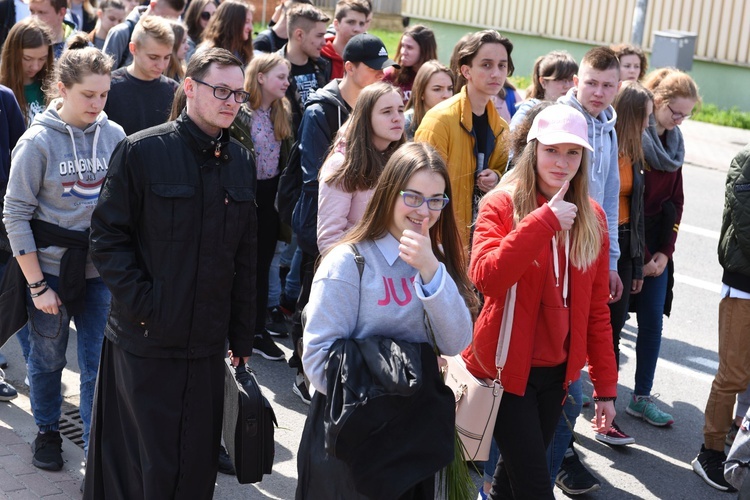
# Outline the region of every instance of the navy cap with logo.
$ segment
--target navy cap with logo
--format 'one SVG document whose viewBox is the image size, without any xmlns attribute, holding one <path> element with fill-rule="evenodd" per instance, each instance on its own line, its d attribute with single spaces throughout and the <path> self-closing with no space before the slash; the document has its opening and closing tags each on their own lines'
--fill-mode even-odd
<svg viewBox="0 0 750 500">
<path fill-rule="evenodd" d="M 401 67 L 388 57 L 388 53 L 382 41 L 378 37 L 365 33 L 359 34 L 351 38 L 345 47 L 342 58 L 344 62 L 348 61 L 353 62 L 363 62 L 372 69 L 379 70 L 392 66 L 398 69 Z"/>
</svg>

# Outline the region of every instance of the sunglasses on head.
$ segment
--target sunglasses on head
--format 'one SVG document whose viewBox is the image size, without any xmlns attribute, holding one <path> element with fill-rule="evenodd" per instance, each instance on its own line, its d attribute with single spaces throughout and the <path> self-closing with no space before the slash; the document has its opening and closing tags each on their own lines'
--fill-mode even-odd
<svg viewBox="0 0 750 500">
<path fill-rule="evenodd" d="M 201 12 L 200 17 L 202 20 L 209 21 L 213 14 L 213 13 L 205 11 L 203 12 Z"/>
</svg>

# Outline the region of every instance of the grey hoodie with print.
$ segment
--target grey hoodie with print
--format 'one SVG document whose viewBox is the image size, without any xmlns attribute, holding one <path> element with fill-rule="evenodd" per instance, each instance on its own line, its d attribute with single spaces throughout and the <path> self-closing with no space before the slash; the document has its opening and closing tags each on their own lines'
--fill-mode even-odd
<svg viewBox="0 0 750 500">
<path fill-rule="evenodd" d="M 618 160 L 619 156 L 615 125 L 617 118 L 614 108 L 610 105 L 596 117 L 588 113 L 577 99 L 576 88 L 572 87 L 565 96 L 558 98 L 558 103 L 569 105 L 580 111 L 586 119 L 588 127 L 588 140 L 594 151 L 589 153 L 589 194 L 597 203 L 601 205 L 606 215 L 610 242 L 609 261 L 609 269 L 617 272 L 617 264 L 620 254 L 618 238 L 619 197 L 620 185 Z"/>
<path fill-rule="evenodd" d="M 92 212 L 97 203 L 99 192 L 107 172 L 110 157 L 115 147 L 125 136 L 123 129 L 115 123 L 108 121 L 106 114 L 102 111 L 93 123 L 83 130 L 69 125 L 60 118 L 58 110 L 62 105 L 62 99 L 54 99 L 43 113 L 37 114 L 33 122 L 19 140 L 12 153 L 11 166 L 3 213 L 3 218 L 14 257 L 36 251 L 42 271 L 54 275 L 59 275 L 60 260 L 66 249 L 59 247 L 37 249 L 29 221 L 35 218 L 70 230 L 81 231 L 89 229 Z M 86 278 L 97 277 L 98 273 L 89 259 L 87 259 Z"/>
</svg>

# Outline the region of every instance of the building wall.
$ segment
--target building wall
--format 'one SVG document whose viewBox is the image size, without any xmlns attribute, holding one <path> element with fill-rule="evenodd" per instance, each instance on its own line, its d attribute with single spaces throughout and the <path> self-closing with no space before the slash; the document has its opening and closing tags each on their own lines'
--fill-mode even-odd
<svg viewBox="0 0 750 500">
<path fill-rule="evenodd" d="M 630 37 L 636 0 L 404 0 L 402 14 L 412 18 L 412 23 L 430 24 L 437 28 L 441 60 L 447 61 L 454 42 L 467 32 L 490 28 L 498 29 L 515 43 L 514 60 L 518 74 L 529 74 L 535 58 L 552 50 L 567 49 L 578 59 L 592 46 L 630 41 Z M 750 0 L 649 0 L 645 21 L 643 47 L 649 53 L 653 43 L 655 31 L 674 30 L 691 32 L 697 34 L 693 69 L 690 73 L 698 83 L 705 101 L 724 107 L 736 106 L 745 111 L 750 111 L 750 76 Z M 727 89 L 739 89 L 733 93 Z"/>
</svg>

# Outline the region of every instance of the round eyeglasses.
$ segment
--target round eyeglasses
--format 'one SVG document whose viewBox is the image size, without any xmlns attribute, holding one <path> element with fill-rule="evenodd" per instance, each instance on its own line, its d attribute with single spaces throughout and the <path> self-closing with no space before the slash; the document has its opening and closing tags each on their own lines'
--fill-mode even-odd
<svg viewBox="0 0 750 500">
<path fill-rule="evenodd" d="M 401 195 L 405 204 L 410 207 L 415 208 L 421 207 L 426 202 L 429 210 L 438 211 L 442 210 L 449 202 L 448 196 L 427 198 L 420 194 L 408 191 L 400 191 L 400 195 Z"/>
<path fill-rule="evenodd" d="M 250 94 L 247 92 L 239 90 L 232 90 L 226 87 L 220 86 L 215 86 L 200 80 L 194 78 L 190 78 L 195 82 L 212 88 L 214 97 L 220 100 L 228 100 L 230 96 L 234 94 L 234 99 L 236 103 L 245 103 L 249 100 Z"/>
<path fill-rule="evenodd" d="M 677 120 L 686 119 L 690 118 L 693 114 L 687 114 L 675 112 L 667 103 L 668 110 L 669 109 L 672 114 L 672 119 L 676 121 Z"/>
</svg>

